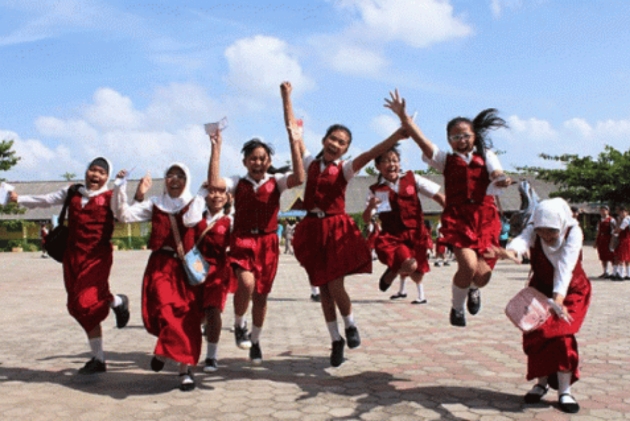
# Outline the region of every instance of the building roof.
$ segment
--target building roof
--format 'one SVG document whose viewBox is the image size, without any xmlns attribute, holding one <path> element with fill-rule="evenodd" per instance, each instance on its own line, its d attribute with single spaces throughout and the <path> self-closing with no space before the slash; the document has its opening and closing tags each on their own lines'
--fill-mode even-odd
<svg viewBox="0 0 630 421">
<path fill-rule="evenodd" d="M 356 176 L 349 182 L 346 193 L 346 209 L 348 213 L 361 213 L 365 208 L 368 187 L 376 182 L 376 176 Z M 60 181 L 34 181 L 32 182 L 11 182 L 18 194 L 25 195 L 38 195 L 51 193 L 64 188 L 76 182 Z M 54 215 L 58 215 L 61 210 L 61 205 L 48 208 L 28 209 L 25 214 L 15 215 L 0 215 L 0 219 L 22 219 L 34 221 L 51 220 Z M 501 206 L 505 212 L 512 212 L 520 209 L 520 197 L 517 186 L 515 185 L 508 188 L 500 198 Z M 529 181 L 541 200 L 548 198 L 550 193 L 558 189 L 554 184 L 531 177 L 520 177 L 516 176 L 518 181 L 525 179 Z M 281 211 L 288 211 L 298 199 L 304 199 L 304 185 L 285 191 L 281 197 Z M 437 214 L 441 212 L 440 206 L 432 200 L 422 196 L 421 201 L 425 214 Z M 164 178 L 153 179 L 152 187 L 147 194 L 147 197 L 160 195 L 163 191 Z M 130 201 L 134 193 L 140 180 L 129 180 L 127 189 Z M 430 174 L 425 177 L 439 184 L 443 193 L 443 176 L 438 174 Z M 109 182 L 109 187 L 113 189 L 113 183 Z"/>
</svg>

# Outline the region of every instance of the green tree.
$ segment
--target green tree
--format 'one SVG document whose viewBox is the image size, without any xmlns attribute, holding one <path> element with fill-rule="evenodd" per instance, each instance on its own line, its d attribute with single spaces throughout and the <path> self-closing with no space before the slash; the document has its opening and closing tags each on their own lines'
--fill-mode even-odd
<svg viewBox="0 0 630 421">
<path fill-rule="evenodd" d="M 75 180 L 76 175 L 75 173 L 67 172 L 61 175 L 61 177 L 67 181 L 72 181 L 74 178 Z"/>
<path fill-rule="evenodd" d="M 13 140 L 2 140 L 0 143 L 0 171 L 7 171 L 11 168 L 16 165 L 21 158 L 17 156 L 14 150 L 12 150 L 13 144 Z M 6 206 L 0 206 L 0 214 L 17 214 L 24 213 L 24 210 L 18 208 L 18 207 L 15 203 L 11 203 Z M 0 182 L 5 179 L 0 178 Z"/>
<path fill-rule="evenodd" d="M 630 154 L 630 150 L 623 152 L 606 145 L 603 151 L 595 158 L 588 156 L 581 157 L 577 155 L 567 154 L 556 156 L 544 154 L 539 155 L 543 159 L 561 163 L 564 168 L 558 169 L 549 169 L 538 167 L 523 167 L 517 169 L 532 173 L 544 180 L 554 182 L 558 187 L 558 191 L 552 193 L 551 197 L 561 197 L 575 203 L 585 202 L 592 203 L 606 203 L 612 206 L 627 203 L 630 199 Z"/>
</svg>

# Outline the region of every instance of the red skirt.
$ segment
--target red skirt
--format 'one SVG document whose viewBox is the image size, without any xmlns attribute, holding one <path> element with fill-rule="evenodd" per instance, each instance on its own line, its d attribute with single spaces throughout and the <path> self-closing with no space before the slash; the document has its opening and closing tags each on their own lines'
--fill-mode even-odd
<svg viewBox="0 0 630 421">
<path fill-rule="evenodd" d="M 113 296 L 110 291 L 108 281 L 113 261 L 112 248 L 108 245 L 94 250 L 87 254 L 79 250 L 69 247 L 64 255 L 63 266 L 64 282 L 67 294 L 67 307 L 71 316 L 75 318 L 85 331 L 89 332 L 98 326 L 108 315 Z"/>
<path fill-rule="evenodd" d="M 495 204 L 485 204 L 462 204 L 455 206 L 448 206 L 445 208 L 441 218 L 443 239 L 442 241 L 456 248 L 467 248 L 476 250 L 479 255 L 483 257 L 484 252 L 493 246 L 499 247 L 499 243 L 498 239 L 501 231 L 501 221 Z M 491 268 L 496 264 L 496 259 L 490 259 L 484 258 Z"/>
<path fill-rule="evenodd" d="M 575 335 L 579 330 L 587 313 L 591 296 L 591 285 L 584 272 L 580 269 L 579 273 L 575 273 L 566 297 L 564 303 L 573 319 L 570 324 L 553 315 L 537 330 L 523 335 L 523 349 L 527 357 L 527 380 L 547 376 L 551 376 L 560 371 L 572 371 L 572 383 L 578 380 L 580 376 L 578 347 Z"/>
<path fill-rule="evenodd" d="M 297 259 L 307 272 L 311 286 L 321 286 L 347 275 L 372 272 L 372 264 L 371 253 L 366 242 L 353 219 L 345 213 L 322 218 L 307 216 L 297 225 L 293 241 L 294 252 Z"/>
<path fill-rule="evenodd" d="M 391 270 L 397 274 L 405 260 L 412 258 L 416 259 L 418 266 L 416 271 L 423 274 L 430 271 L 427 256 L 427 252 L 430 239 L 419 230 L 407 230 L 398 235 L 381 232 L 375 243 L 375 249 L 379 260 Z"/>
<path fill-rule="evenodd" d="M 279 243 L 277 233 L 273 233 L 254 235 L 232 235 L 229 255 L 232 266 L 237 266 L 254 274 L 256 293 L 263 295 L 270 294 L 277 271 L 279 258 Z"/>
<path fill-rule="evenodd" d="M 610 262 L 614 261 L 615 255 L 614 251 L 610 251 L 610 241 L 612 236 L 610 234 L 606 235 L 600 234 L 596 240 L 596 246 L 599 260 L 603 262 Z"/>
<path fill-rule="evenodd" d="M 221 266 L 211 265 L 211 266 L 203 286 L 203 308 L 206 309 L 210 307 L 214 307 L 219 309 L 223 312 L 231 285 L 232 271 L 230 266 L 226 264 L 219 265 Z"/>
<path fill-rule="evenodd" d="M 614 252 L 614 260 L 618 262 L 630 262 L 630 235 L 628 235 L 626 229 L 620 233 L 619 238 L 619 242 Z"/>
<path fill-rule="evenodd" d="M 202 340 L 201 323 L 203 319 L 203 313 L 201 303 L 202 288 L 198 286 L 194 287 L 189 285 L 181 263 L 172 252 L 155 251 L 150 256 L 144 276 L 142 290 L 142 314 L 144 325 L 147 331 L 158 338 L 154 353 L 158 356 L 166 357 L 180 363 L 191 365 L 197 364 L 201 352 Z"/>
</svg>

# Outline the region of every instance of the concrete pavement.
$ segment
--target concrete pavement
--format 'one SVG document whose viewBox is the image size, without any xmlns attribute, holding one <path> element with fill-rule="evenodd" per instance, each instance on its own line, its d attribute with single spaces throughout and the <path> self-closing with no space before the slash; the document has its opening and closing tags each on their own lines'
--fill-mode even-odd
<svg viewBox="0 0 630 421">
<path fill-rule="evenodd" d="M 310 301 L 307 276 L 292 256 L 282 255 L 279 272 L 269 302 L 268 317 L 260 340 L 264 359 L 262 367 L 251 367 L 246 352 L 235 347 L 233 335 L 227 328 L 234 322 L 231 303 L 225 308 L 223 333 L 219 348 L 219 372 L 204 375 L 199 365 L 196 375 L 197 389 L 186 394 L 177 390 L 176 366 L 169 363 L 163 373 L 154 373 L 148 368 L 155 339 L 144 331 L 139 310 L 141 278 L 149 253 L 145 251 L 116 251 L 111 280 L 112 291 L 127 294 L 131 301 L 131 321 L 126 329 L 116 330 L 113 314 L 104 322 L 104 343 L 109 372 L 94 376 L 77 376 L 76 372 L 90 357 L 84 332 L 66 312 L 61 265 L 36 253 L 0 253 L 0 338 L 0 419 L 5 420 L 208 420 L 443 420 L 630 420 L 630 337 L 628 333 L 630 282 L 615 282 L 593 279 L 593 302 L 578 339 L 581 356 L 582 378 L 572 389 L 583 410 L 573 417 L 562 413 L 555 407 L 556 393 L 549 393 L 540 405 L 524 405 L 521 398 L 531 385 L 525 381 L 525 357 L 521 349 L 520 333 L 502 313 L 506 303 L 524 284 L 529 267 L 500 262 L 488 287 L 482 290 L 482 311 L 476 316 L 467 315 L 468 326 L 462 329 L 449 326 L 450 282 L 455 266 L 435 268 L 425 277 L 426 305 L 411 305 L 416 289 L 408 282 L 408 299 L 391 301 L 398 280 L 387 294 L 379 292 L 377 284 L 384 267 L 376 262 L 374 275 L 349 277 L 346 282 L 363 342 L 361 348 L 346 351 L 346 362 L 336 369 L 329 366 L 330 340 L 319 305 Z M 593 248 L 584 247 L 586 272 L 594 277 L 601 272 Z"/>
</svg>

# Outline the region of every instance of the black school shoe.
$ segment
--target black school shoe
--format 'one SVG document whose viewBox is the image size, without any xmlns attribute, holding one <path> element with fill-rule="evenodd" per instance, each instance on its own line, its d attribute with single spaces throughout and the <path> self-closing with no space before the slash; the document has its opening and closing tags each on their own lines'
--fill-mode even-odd
<svg viewBox="0 0 630 421">
<path fill-rule="evenodd" d="M 122 304 L 118 306 L 113 308 L 114 313 L 116 318 L 116 324 L 117 328 L 123 328 L 127 325 L 130 318 L 129 305 L 129 301 L 127 296 L 122 294 L 118 294 L 122 301 Z"/>
<path fill-rule="evenodd" d="M 262 362 L 262 353 L 261 351 L 259 342 L 255 343 L 252 342 L 249 351 L 249 357 L 253 365 L 260 365 Z"/>
<path fill-rule="evenodd" d="M 345 329 L 346 338 L 348 347 L 352 349 L 359 347 L 361 343 L 360 335 L 356 326 L 352 326 Z"/>
<path fill-rule="evenodd" d="M 331 366 L 335 367 L 339 367 L 343 363 L 344 359 L 344 353 L 345 341 L 342 337 L 338 340 L 332 342 L 332 349 L 330 357 Z"/>
<path fill-rule="evenodd" d="M 571 414 L 579 412 L 580 406 L 572 395 L 568 393 L 564 393 L 559 396 L 558 403 L 560 410 L 566 413 L 571 413 Z"/>
<path fill-rule="evenodd" d="M 459 311 L 453 308 L 451 309 L 450 318 L 450 324 L 453 326 L 461 327 L 465 327 L 466 326 L 466 322 L 465 315 L 464 311 Z"/>
<path fill-rule="evenodd" d="M 396 273 L 387 268 L 381 277 L 379 281 L 379 287 L 380 291 L 385 292 L 390 287 L 394 280 L 397 275 Z"/>
<path fill-rule="evenodd" d="M 481 301 L 480 290 L 477 288 L 470 288 L 468 291 L 467 307 L 468 311 L 471 315 L 476 315 L 480 311 L 481 305 Z"/>
<path fill-rule="evenodd" d="M 155 356 L 151 359 L 150 366 L 153 372 L 159 372 L 164 368 L 165 364 L 165 362 L 159 359 Z"/>
<path fill-rule="evenodd" d="M 82 368 L 78 370 L 78 374 L 83 375 L 89 375 L 106 372 L 106 363 L 95 358 L 90 359 Z"/>
<path fill-rule="evenodd" d="M 524 397 L 525 403 L 530 404 L 535 404 L 540 402 L 543 396 L 545 396 L 549 389 L 549 386 L 543 386 L 539 384 L 535 384 L 527 393 Z"/>
<path fill-rule="evenodd" d="M 204 372 L 209 373 L 214 372 L 218 370 L 218 363 L 216 359 L 214 358 L 206 358 L 204 364 L 203 370 Z"/>
<path fill-rule="evenodd" d="M 180 383 L 179 388 L 181 391 L 186 392 L 194 390 L 196 386 L 195 384 L 194 377 L 191 370 L 189 368 L 186 373 L 180 373 L 179 375 L 180 379 Z"/>
</svg>

